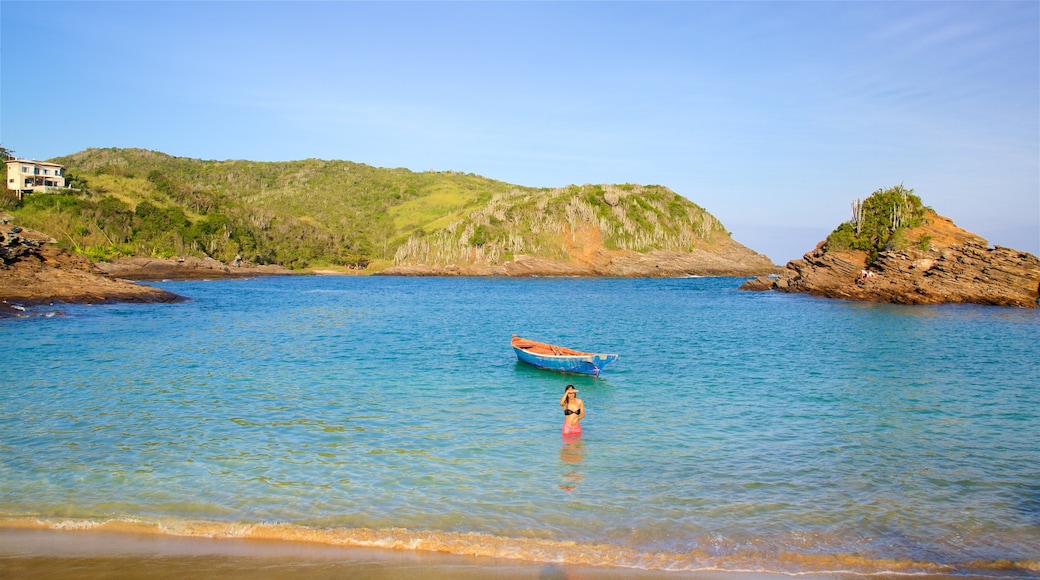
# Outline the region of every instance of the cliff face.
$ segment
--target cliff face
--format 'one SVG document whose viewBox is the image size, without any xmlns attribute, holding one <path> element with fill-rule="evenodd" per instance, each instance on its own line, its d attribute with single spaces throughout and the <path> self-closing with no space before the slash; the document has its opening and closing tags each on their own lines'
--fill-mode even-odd
<svg viewBox="0 0 1040 580">
<path fill-rule="evenodd" d="M 722 223 L 703 208 L 661 185 L 589 185 L 537 190 L 516 188 L 487 198 L 467 209 L 442 217 L 410 235 L 394 252 L 394 265 L 385 274 L 409 275 L 606 276 L 760 275 L 780 270 L 766 256 L 756 253 L 734 241 Z"/>
<path fill-rule="evenodd" d="M 762 277 L 746 282 L 740 289 L 804 293 L 840 299 L 908 304 L 969 303 L 1037 308 L 1040 295 L 1040 259 L 1029 253 L 1002 247 L 989 248 L 985 239 L 957 227 L 950 219 L 931 213 L 926 217 L 925 224 L 908 232 L 910 239 L 931 239 L 927 249 L 915 246 L 905 249 L 880 251 L 876 260 L 868 266 L 868 253 L 861 251 L 829 252 L 824 241 L 801 259 L 789 262 L 777 278 Z"/>
<path fill-rule="evenodd" d="M 732 276 L 753 276 L 776 272 L 780 269 L 766 256 L 755 252 L 727 237 L 704 249 L 697 248 L 683 252 L 658 250 L 642 253 L 629 250 L 610 250 L 605 247 L 599 229 L 592 225 L 574 231 L 563 240 L 569 259 L 554 259 L 524 255 L 519 255 L 513 259 L 499 264 L 476 263 L 439 265 L 415 264 L 400 264 L 383 271 L 384 275 L 440 276 L 448 275 L 471 276 L 507 276 L 512 277 L 555 276 L 658 277 L 675 277 L 691 275 Z"/>
<path fill-rule="evenodd" d="M 109 278 L 87 258 L 71 254 L 56 246 L 53 239 L 42 233 L 12 225 L 9 216 L 0 213 L 0 317 L 20 315 L 27 306 L 55 303 L 142 302 L 176 302 L 185 298 L 157 288 L 135 284 L 128 281 Z"/>
</svg>

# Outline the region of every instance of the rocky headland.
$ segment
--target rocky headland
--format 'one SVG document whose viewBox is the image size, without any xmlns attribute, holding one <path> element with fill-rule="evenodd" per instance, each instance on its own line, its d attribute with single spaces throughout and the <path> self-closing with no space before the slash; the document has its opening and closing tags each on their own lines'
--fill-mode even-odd
<svg viewBox="0 0 1040 580">
<path fill-rule="evenodd" d="M 398 264 L 380 273 L 384 275 L 419 276 L 482 276 L 537 277 L 569 276 L 582 277 L 676 277 L 696 275 L 707 276 L 755 276 L 778 272 L 780 268 L 766 256 L 755 252 L 728 237 L 717 240 L 712 246 L 683 252 L 656 250 L 644 253 L 628 250 L 615 250 L 605 247 L 601 233 L 597 227 L 586 227 L 571 233 L 562 243 L 567 249 L 567 259 L 555 259 L 521 254 L 510 260 L 494 264 L 479 262 L 444 264 Z"/>
<path fill-rule="evenodd" d="M 60 303 L 88 304 L 110 302 L 173 302 L 186 300 L 181 296 L 156 288 L 108 276 L 87 258 L 70 253 L 57 246 L 54 239 L 43 233 L 11 224 L 10 217 L 0 213 L 0 317 L 19 316 L 32 306 Z"/>
<path fill-rule="evenodd" d="M 790 261 L 778 276 L 759 277 L 745 283 L 740 289 L 808 294 L 846 300 L 907 304 L 967 303 L 1037 308 L 1040 295 L 1040 259 L 1030 253 L 1003 247 L 989 247 L 986 240 L 956 226 L 950 219 L 926 210 L 921 225 L 906 230 L 904 237 L 909 243 L 900 248 L 891 244 L 877 253 L 873 261 L 869 251 L 853 249 L 836 250 L 825 240 L 801 259 Z"/>
</svg>

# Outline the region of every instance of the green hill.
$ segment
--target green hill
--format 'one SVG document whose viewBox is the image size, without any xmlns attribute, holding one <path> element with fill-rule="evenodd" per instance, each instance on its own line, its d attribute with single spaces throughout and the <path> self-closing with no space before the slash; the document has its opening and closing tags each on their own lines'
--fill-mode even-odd
<svg viewBox="0 0 1040 580">
<path fill-rule="evenodd" d="M 68 248 L 101 260 L 130 255 L 211 257 L 227 262 L 238 256 L 253 262 L 299 268 L 340 265 L 377 270 L 396 264 L 499 263 L 519 254 L 566 260 L 573 250 L 561 241 L 571 232 L 594 229 L 607 250 L 687 252 L 733 241 L 720 223 L 708 212 L 665 187 L 653 185 L 586 185 L 552 189 L 521 187 L 471 174 L 379 168 L 353 162 L 312 159 L 285 162 L 217 161 L 180 158 L 144 149 L 91 149 L 50 160 L 65 165 L 75 191 L 29 195 L 22 202 L 4 201 L 21 224 L 50 233 Z"/>
</svg>

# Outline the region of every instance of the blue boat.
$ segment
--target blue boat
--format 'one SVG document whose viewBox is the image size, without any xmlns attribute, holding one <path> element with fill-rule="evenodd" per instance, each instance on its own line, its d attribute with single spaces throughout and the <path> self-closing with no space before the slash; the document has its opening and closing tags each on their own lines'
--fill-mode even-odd
<svg viewBox="0 0 1040 580">
<path fill-rule="evenodd" d="M 556 345 L 525 339 L 513 334 L 511 344 L 520 361 L 538 368 L 559 372 L 598 376 L 604 367 L 611 362 L 617 359 L 618 354 L 603 354 L 584 352 Z"/>
</svg>

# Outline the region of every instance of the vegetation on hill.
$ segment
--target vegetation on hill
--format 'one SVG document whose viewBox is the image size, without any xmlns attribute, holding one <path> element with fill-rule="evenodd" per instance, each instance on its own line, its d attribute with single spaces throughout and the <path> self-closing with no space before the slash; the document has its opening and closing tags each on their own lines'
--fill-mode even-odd
<svg viewBox="0 0 1040 580">
<path fill-rule="evenodd" d="M 717 236 L 728 236 L 721 224 L 707 212 L 663 186 L 617 185 L 587 185 L 545 190 L 527 190 L 516 188 L 497 194 L 477 208 L 442 219 L 431 228 L 415 231 L 396 251 L 395 262 L 437 264 L 485 262 L 493 264 L 512 259 L 520 253 L 558 259 L 570 258 L 568 236 L 588 227 L 598 230 L 606 248 L 646 252 L 659 249 L 683 252 L 710 245 Z"/>
<path fill-rule="evenodd" d="M 913 189 L 907 189 L 902 184 L 886 189 L 879 189 L 865 200 L 855 200 L 852 204 L 852 218 L 838 226 L 826 239 L 825 249 L 839 251 L 860 250 L 868 253 L 868 263 L 873 263 L 881 251 L 891 249 L 900 249 L 908 246 L 911 242 L 907 237 L 907 231 L 924 224 L 929 209 L 923 205 L 921 199 L 913 193 Z M 928 238 L 914 241 L 926 248 L 929 242 Z"/>
<path fill-rule="evenodd" d="M 8 198 L 3 204 L 25 225 L 56 235 L 63 246 L 101 261 L 127 255 L 212 257 L 227 262 L 238 256 L 251 262 L 301 268 L 327 265 L 345 265 L 358 268 L 403 263 L 498 263 L 521 253 L 556 258 L 567 258 L 566 236 L 584 228 L 597 227 L 606 247 L 644 252 L 656 249 L 687 251 L 729 236 L 720 223 L 705 210 L 662 186 L 588 185 L 545 190 L 513 185 L 471 174 L 377 168 L 359 163 L 313 159 L 286 162 L 212 161 L 176 157 L 142 149 L 90 149 L 51 160 L 65 165 L 73 190 L 29 195 L 20 203 Z"/>
</svg>

